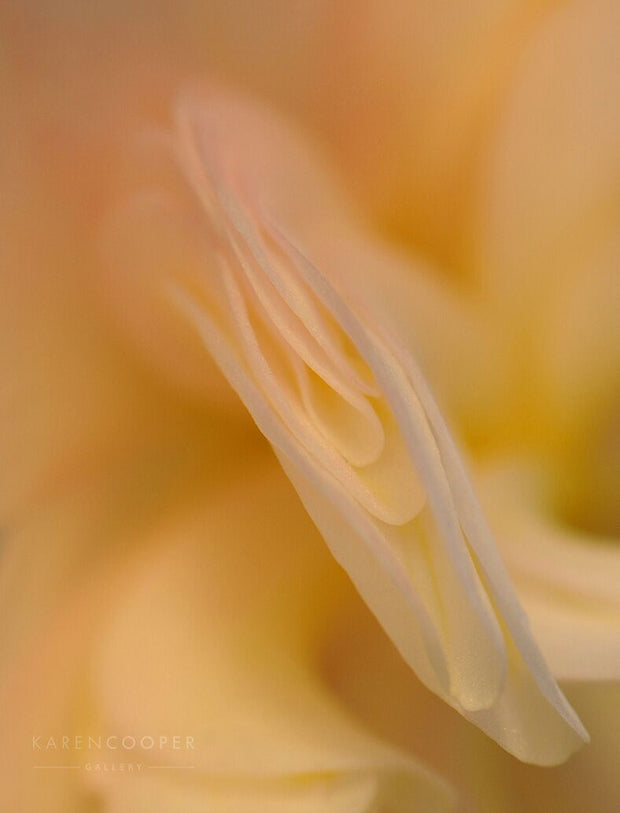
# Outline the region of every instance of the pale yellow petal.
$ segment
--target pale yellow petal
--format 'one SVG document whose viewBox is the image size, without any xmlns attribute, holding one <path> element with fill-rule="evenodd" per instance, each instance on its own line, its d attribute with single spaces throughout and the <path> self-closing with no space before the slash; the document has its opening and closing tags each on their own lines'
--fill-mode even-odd
<svg viewBox="0 0 620 813">
<path fill-rule="evenodd" d="M 177 113 L 177 157 L 200 203 L 205 249 L 190 282 L 170 274 L 170 302 L 194 324 L 206 347 L 275 449 L 329 544 L 412 667 L 427 684 L 521 758 L 543 763 L 562 760 L 586 735 L 545 666 L 531 635 L 443 420 L 416 365 L 391 328 L 376 317 L 382 309 L 367 309 L 351 282 L 356 273 L 338 272 L 338 250 L 329 260 L 329 246 L 361 238 L 367 250 L 377 252 L 376 273 L 381 269 L 379 248 L 361 236 L 330 176 L 302 139 L 291 136 L 282 122 L 248 101 L 213 88 L 184 97 Z M 335 421 L 327 428 L 306 405 L 294 370 L 303 362 L 342 398 L 354 386 L 382 421 L 386 454 L 368 461 L 372 446 L 351 445 L 351 437 L 334 444 Z M 315 241 L 326 267 L 323 272 L 311 262 Z M 368 431 L 373 424 L 361 422 L 356 432 Z"/>
<path fill-rule="evenodd" d="M 512 88 L 504 95 L 496 132 L 490 147 L 479 222 L 480 260 L 489 287 L 506 308 L 535 306 L 555 296 L 555 287 L 564 285 L 574 267 L 609 228 L 611 217 L 617 222 L 617 186 L 620 169 L 620 64 L 615 33 L 620 22 L 620 10 L 614 0 L 583 0 L 553 7 L 535 31 L 521 58 Z"/>
<path fill-rule="evenodd" d="M 11 659 L 11 668 L 0 680 L 2 703 L 7 712 L 0 747 L 3 775 L 0 798 L 5 808 L 88 811 L 103 804 L 111 810 L 144 809 L 159 788 L 158 799 L 181 811 L 201 803 L 226 808 L 226 801 L 259 811 L 299 803 L 300 809 L 369 810 L 395 793 L 396 810 L 447 811 L 451 796 L 441 779 L 368 734 L 339 704 L 322 680 L 321 641 L 348 588 L 285 478 L 270 458 L 248 459 L 243 478 L 206 490 L 189 512 L 164 518 L 154 533 L 134 528 L 138 537 L 113 546 L 75 582 L 67 582 L 47 604 L 48 614 L 29 647 Z M 107 735 L 164 738 L 180 735 L 185 748 L 105 748 Z M 50 736 L 60 743 L 63 737 L 104 738 L 103 747 L 44 748 Z M 178 771 L 171 787 L 167 771 L 190 766 L 192 774 L 181 781 Z M 145 775 L 126 775 L 118 765 L 142 765 Z M 42 554 L 33 550 L 31 558 L 35 564 Z M 94 766 L 107 764 L 105 773 Z"/>
<path fill-rule="evenodd" d="M 543 769 L 517 762 L 462 718 L 454 714 L 416 682 L 368 611 L 359 607 L 348 611 L 334 628 L 327 655 L 328 673 L 335 690 L 349 707 L 385 736 L 416 753 L 423 749 L 430 764 L 448 777 L 458 789 L 458 811 L 464 813 L 521 813 L 525 809 L 540 813 L 581 813 L 592 810 L 602 813 L 615 813 L 620 804 L 620 780 L 617 769 L 619 738 L 620 686 L 617 681 L 589 681 L 562 684 L 568 698 L 579 708 L 593 741 L 564 765 Z M 421 724 L 418 728 L 409 724 L 413 717 Z M 387 687 L 387 701 L 380 697 Z"/>
<path fill-rule="evenodd" d="M 353 16 L 345 3 L 334 4 L 328 19 L 327 45 L 319 56 L 324 79 L 317 90 L 319 123 L 336 149 L 342 165 L 370 209 L 390 235 L 441 263 L 443 273 L 468 274 L 471 217 L 480 179 L 488 163 L 487 147 L 505 91 L 509 88 L 525 47 L 554 6 L 546 2 L 520 2 L 516 0 L 475 0 L 465 3 L 439 3 L 432 0 L 371 0 Z"/>
<path fill-rule="evenodd" d="M 371 810 L 379 797 L 389 794 L 392 781 L 404 787 L 403 795 L 393 801 L 397 809 L 443 810 L 450 800 L 440 781 L 366 733 L 340 707 L 324 685 L 320 671 L 320 648 L 346 585 L 282 473 L 269 458 L 230 489 L 207 501 L 206 507 L 158 531 L 150 549 L 121 576 L 95 648 L 93 692 L 96 715 L 93 726 L 118 731 L 176 733 L 192 737 L 192 749 L 164 752 L 141 751 L 138 758 L 152 766 L 146 777 L 91 777 L 95 789 L 110 801 L 110 810 L 124 810 L 132 799 L 139 811 L 162 781 L 162 798 L 173 804 L 213 804 L 216 811 L 235 801 L 242 810 L 279 810 L 288 802 L 313 811 L 323 800 L 325 808 Z M 174 792 L 164 766 L 192 766 L 182 779 L 188 786 Z"/>
<path fill-rule="evenodd" d="M 620 577 L 620 551 L 614 538 L 607 539 L 569 528 L 553 509 L 553 477 L 530 464 L 507 462 L 486 471 L 482 483 L 482 493 L 495 527 L 500 546 L 520 597 L 530 617 L 533 630 L 554 673 L 559 679 L 578 680 L 620 680 L 620 596 L 618 592 Z"/>
</svg>

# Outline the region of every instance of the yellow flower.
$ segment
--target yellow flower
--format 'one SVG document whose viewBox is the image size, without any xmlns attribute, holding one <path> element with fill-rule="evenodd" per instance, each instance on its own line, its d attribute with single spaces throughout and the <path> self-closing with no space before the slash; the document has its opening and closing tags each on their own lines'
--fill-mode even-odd
<svg viewBox="0 0 620 813">
<path fill-rule="evenodd" d="M 347 7 L 315 3 L 232 6 L 216 1 L 130 9 L 4 9 L 7 105 L 3 220 L 8 235 L 3 295 L 7 387 L 2 396 L 4 546 L 0 694 L 8 719 L 1 739 L 2 807 L 18 810 L 291 811 L 443 810 L 453 805 L 484 811 L 531 809 L 584 810 L 594 781 L 606 789 L 595 809 L 614 810 L 613 742 L 599 710 L 617 689 L 587 684 L 570 692 L 595 741 L 563 768 L 536 772 L 510 757 L 462 719 L 467 718 L 520 759 L 546 764 L 564 760 L 587 736 L 537 650 L 537 639 L 556 677 L 592 681 L 619 678 L 617 555 L 595 535 L 617 531 L 609 456 L 617 404 L 617 212 L 613 201 L 618 135 L 613 2 L 545 9 L 529 4 L 367 3 L 354 19 Z M 188 77 L 205 71 L 245 86 L 245 95 L 216 86 L 182 95 Z M 475 480 L 473 489 L 425 379 L 462 437 Z M 301 121 L 301 136 L 274 111 L 278 106 Z M 313 139 L 339 164 L 342 184 L 331 169 Z"/>
</svg>

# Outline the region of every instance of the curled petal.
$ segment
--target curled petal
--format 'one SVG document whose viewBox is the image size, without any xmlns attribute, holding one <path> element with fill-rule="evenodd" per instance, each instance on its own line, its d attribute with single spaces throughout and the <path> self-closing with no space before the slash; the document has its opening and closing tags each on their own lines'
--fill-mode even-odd
<svg viewBox="0 0 620 813">
<path fill-rule="evenodd" d="M 173 275 L 166 284 L 171 299 L 197 329 L 205 346 L 268 439 L 337 560 L 341 563 L 412 669 L 429 687 L 522 759 L 543 763 L 562 760 L 588 736 L 554 682 L 538 652 L 448 432 L 415 361 L 363 297 L 364 278 L 338 268 L 339 244 L 359 241 L 367 252 L 380 251 L 358 228 L 322 165 L 305 145 L 274 118 L 245 101 L 214 90 L 186 95 L 177 108 L 175 153 L 201 207 L 204 269 L 190 284 Z M 390 257 L 374 263 L 390 285 Z"/>
</svg>

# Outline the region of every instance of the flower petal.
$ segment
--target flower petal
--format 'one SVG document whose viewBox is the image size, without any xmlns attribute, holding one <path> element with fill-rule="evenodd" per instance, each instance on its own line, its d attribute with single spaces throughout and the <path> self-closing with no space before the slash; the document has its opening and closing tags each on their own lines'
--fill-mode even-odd
<svg viewBox="0 0 620 813">
<path fill-rule="evenodd" d="M 611 220 L 617 221 L 617 186 L 620 169 L 620 106 L 617 101 L 620 90 L 620 59 L 615 34 L 620 23 L 620 10 L 615 0 L 583 0 L 554 8 L 536 31 L 524 52 L 510 93 L 506 94 L 489 158 L 479 217 L 479 262 L 489 290 L 494 292 L 496 305 L 511 308 L 547 303 L 544 293 L 546 286 L 565 283 L 567 273 L 600 238 L 601 229 L 607 229 Z"/>
<path fill-rule="evenodd" d="M 530 616 L 534 632 L 556 676 L 566 680 L 620 680 L 620 597 L 617 590 L 620 577 L 620 554 L 615 539 L 605 539 L 571 529 L 562 524 L 545 504 L 548 491 L 547 476 L 530 464 L 505 461 L 485 469 L 481 482 L 482 491 L 501 539 L 502 551 L 513 575 L 519 595 Z"/>
<path fill-rule="evenodd" d="M 173 809 L 192 810 L 201 804 L 218 811 L 227 799 L 237 800 L 240 810 L 256 811 L 293 809 L 328 810 L 369 810 L 396 785 L 404 791 L 394 802 L 395 810 L 446 811 L 451 797 L 441 779 L 371 736 L 343 711 L 321 678 L 320 661 L 321 646 L 348 586 L 273 459 L 263 457 L 239 482 L 161 528 L 110 589 L 112 596 L 93 655 L 93 692 L 99 721 L 107 730 L 192 735 L 192 751 L 141 752 L 135 756 L 154 766 L 141 778 L 105 777 L 92 783 L 113 811 L 159 809 L 166 800 Z M 166 766 L 192 765 L 191 772 L 171 779 Z"/>
<path fill-rule="evenodd" d="M 309 259 L 314 246 L 337 245 L 340 241 L 363 240 L 368 251 L 379 250 L 360 233 L 329 176 L 308 147 L 279 122 L 244 100 L 213 89 L 203 94 L 190 92 L 180 103 L 177 114 L 177 157 L 199 201 L 208 244 L 202 252 L 205 271 L 188 285 L 172 275 L 168 285 L 169 296 L 196 327 L 210 353 L 272 445 L 331 548 L 410 665 L 426 684 L 520 757 L 541 763 L 563 760 L 587 735 L 555 684 L 537 650 L 443 421 L 413 360 L 363 306 L 363 300 L 327 260 L 323 273 Z M 358 412 L 366 418 L 353 433 L 368 431 L 371 439 L 352 448 L 346 435 L 335 441 L 339 421 L 331 421 L 328 431 L 304 397 L 296 370 L 302 364 L 331 389 L 330 399 L 367 405 Z M 382 422 L 382 435 L 373 433 L 373 415 Z"/>
<path fill-rule="evenodd" d="M 322 645 L 341 600 L 351 592 L 278 466 L 264 453 L 246 464 L 243 478 L 217 478 L 186 508 L 184 502 L 167 511 L 152 531 L 139 523 L 130 532 L 125 523 L 123 543 L 111 546 L 93 568 L 92 561 L 47 604 L 48 613 L 31 642 L 0 676 L 0 697 L 6 718 L 0 742 L 3 770 L 0 798 L 2 809 L 89 810 L 165 810 L 222 809 L 227 799 L 241 810 L 302 810 L 365 811 L 389 798 L 395 810 L 447 811 L 453 796 L 441 778 L 366 732 L 340 705 L 320 673 Z M 84 748 L 37 750 L 30 743 L 37 734 L 42 739 L 81 736 Z M 142 737 L 193 737 L 191 749 L 140 747 Z M 89 770 L 88 764 L 129 762 L 142 768 L 131 773 Z M 29 554 L 37 575 L 49 554 L 40 543 Z M 128 750 L 105 745 L 108 735 L 137 738 Z M 82 520 L 78 535 L 83 545 L 89 544 L 92 508 Z M 66 530 L 74 519 L 75 510 L 51 517 Z M 76 765 L 75 770 L 35 770 L 33 766 Z M 104 741 L 98 748 L 85 747 L 88 736 Z M 174 768 L 192 764 L 191 774 Z"/>
</svg>

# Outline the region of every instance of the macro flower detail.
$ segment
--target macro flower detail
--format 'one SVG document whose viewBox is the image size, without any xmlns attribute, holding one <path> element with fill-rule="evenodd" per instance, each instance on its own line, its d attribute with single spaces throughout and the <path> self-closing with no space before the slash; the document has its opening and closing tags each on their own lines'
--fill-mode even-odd
<svg viewBox="0 0 620 813">
<path fill-rule="evenodd" d="M 448 813 L 616 813 L 620 808 L 620 433 L 620 210 L 616 194 L 620 167 L 620 4 L 614 0 L 532 3 L 369 0 L 364 4 L 230 0 L 87 4 L 70 0 L 0 5 L 2 231 L 0 420 L 2 535 L 0 575 L 0 810 L 44 813 Z"/>
<path fill-rule="evenodd" d="M 158 223 L 184 237 L 180 253 L 193 260 L 169 264 L 169 273 L 157 281 L 169 306 L 191 325 L 272 446 L 322 536 L 404 658 L 424 684 L 518 757 L 544 765 L 563 760 L 588 736 L 561 693 L 537 649 L 448 430 L 408 346 L 387 322 L 373 294 L 397 272 L 394 258 L 360 229 L 351 208 L 317 155 L 283 123 L 266 110 L 228 92 L 211 89 L 186 94 L 177 106 L 174 135 L 163 140 L 165 150 L 177 163 L 186 182 L 173 181 L 167 190 L 144 194 L 123 210 L 121 235 L 112 229 L 113 257 L 130 273 L 137 250 L 131 229 L 141 220 L 157 244 Z"/>
</svg>

